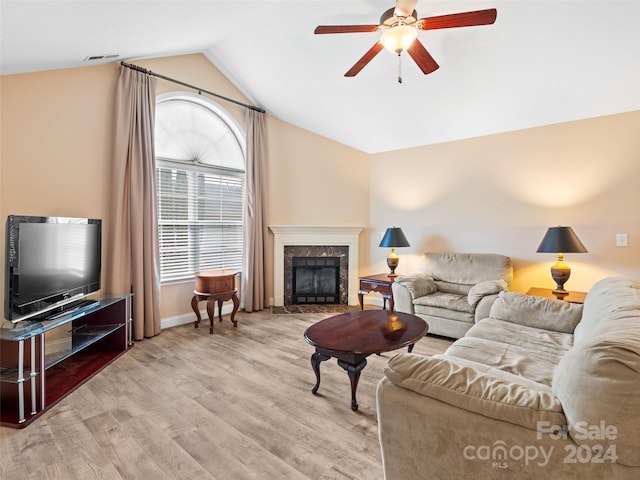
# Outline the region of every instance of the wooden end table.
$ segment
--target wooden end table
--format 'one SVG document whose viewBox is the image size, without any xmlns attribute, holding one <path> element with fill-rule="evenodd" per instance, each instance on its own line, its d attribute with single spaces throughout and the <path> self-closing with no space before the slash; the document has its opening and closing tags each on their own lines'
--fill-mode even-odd
<svg viewBox="0 0 640 480">
<path fill-rule="evenodd" d="M 196 273 L 196 287 L 191 301 L 191 305 L 197 319 L 194 323 L 194 328 L 198 328 L 201 318 L 198 306 L 199 301 L 207 300 L 207 312 L 210 322 L 210 334 L 213 334 L 213 329 L 216 301 L 218 306 L 219 321 L 222 322 L 222 306 L 224 301 L 232 300 L 234 306 L 231 315 L 231 321 L 236 328 L 238 323 L 235 319 L 235 315 L 239 308 L 239 300 L 235 286 L 235 277 L 238 271 L 232 270 L 210 270 Z"/>
<path fill-rule="evenodd" d="M 417 341 L 426 335 L 429 327 L 424 320 L 412 314 L 383 310 L 367 310 L 346 313 L 330 317 L 320 321 L 305 330 L 304 339 L 317 350 L 311 355 L 311 364 L 316 377 L 316 383 L 311 392 L 316 395 L 320 384 L 320 364 L 334 356 L 338 364 L 347 371 L 351 385 L 351 410 L 358 411 L 356 392 L 360 374 L 367 364 L 366 358 L 370 355 L 398 349 L 407 346 L 410 353 Z"/>
<path fill-rule="evenodd" d="M 538 296 L 551 299 L 557 299 L 566 301 L 572 303 L 583 304 L 586 298 L 587 293 L 585 292 L 567 291 L 566 294 L 556 294 L 553 289 L 542 288 L 532 287 L 527 291 L 526 295 Z"/>
<path fill-rule="evenodd" d="M 359 289 L 358 293 L 359 303 L 362 311 L 364 309 L 363 298 L 364 295 L 371 292 L 376 292 L 381 294 L 383 298 L 383 309 L 386 309 L 386 302 L 389 301 L 389 309 L 394 310 L 394 303 L 392 289 L 392 284 L 394 283 L 395 277 L 391 277 L 387 274 L 376 274 L 369 276 L 364 276 L 359 278 Z"/>
</svg>

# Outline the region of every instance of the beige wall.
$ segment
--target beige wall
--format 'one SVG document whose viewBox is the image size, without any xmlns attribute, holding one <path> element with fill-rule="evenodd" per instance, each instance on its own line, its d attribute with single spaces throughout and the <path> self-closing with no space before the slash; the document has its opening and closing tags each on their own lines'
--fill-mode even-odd
<svg viewBox="0 0 640 480">
<path fill-rule="evenodd" d="M 532 286 L 555 287 L 548 269 L 555 260 L 554 254 L 535 253 L 548 226 L 571 225 L 590 252 L 585 254 L 567 254 L 565 259 L 572 268 L 572 276 L 565 288 L 586 291 L 599 279 L 608 275 L 625 275 L 640 278 L 640 111 L 375 155 L 371 156 L 371 271 L 385 271 L 387 250 L 376 247 L 385 227 L 396 225 L 403 228 L 412 247 L 397 249 L 401 259 L 397 273 L 407 273 L 419 268 L 419 254 L 426 251 L 492 252 L 511 256 L 516 269 L 513 290 L 525 291 Z M 615 233 L 628 233 L 629 247 L 615 247 Z"/>
<path fill-rule="evenodd" d="M 364 228 L 359 239 L 359 265 L 361 270 L 369 267 L 369 236 L 367 227 L 369 223 L 369 155 L 269 117 L 268 121 L 269 165 L 267 178 L 269 202 L 267 210 L 268 224 L 273 225 L 307 225 L 358 226 Z M 273 278 L 273 238 L 270 234 L 270 243 L 268 252 L 269 278 Z M 271 289 L 270 298 L 274 295 Z"/>
<path fill-rule="evenodd" d="M 3 220 L 10 214 L 54 215 L 104 218 L 105 239 L 108 232 L 108 204 L 114 92 L 119 70 L 119 64 L 107 65 L 0 77 L 0 213 Z M 268 116 L 267 129 L 269 159 L 267 211 L 269 224 L 368 225 L 368 155 L 298 128 Z M 158 73 L 246 103 L 250 103 L 203 55 L 187 55 L 131 62 Z M 163 319 L 191 314 L 190 301 L 194 285 L 192 281 L 163 287 L 161 298 L 161 315 Z M 231 114 L 240 126 L 244 127 L 244 108 L 219 100 L 219 104 Z M 158 93 L 190 89 L 162 80 L 158 80 Z M 361 259 L 368 261 L 368 236 L 361 239 Z M 0 266 L 4 272 L 4 254 L 1 254 Z M 267 286 L 272 297 L 272 281 Z M 4 252 L 4 233 L 0 249 Z M 108 259 L 103 258 L 103 265 L 108 265 Z M 271 260 L 271 246 L 267 253 Z"/>
<path fill-rule="evenodd" d="M 4 252 L 5 236 L 4 225 L 8 214 L 105 218 L 108 195 L 109 161 L 112 155 L 111 140 L 113 133 L 111 125 L 113 96 L 117 70 L 113 65 L 74 69 L 0 77 L 0 169 L 0 214 L 2 219 L 0 284 L 4 293 Z"/>
</svg>

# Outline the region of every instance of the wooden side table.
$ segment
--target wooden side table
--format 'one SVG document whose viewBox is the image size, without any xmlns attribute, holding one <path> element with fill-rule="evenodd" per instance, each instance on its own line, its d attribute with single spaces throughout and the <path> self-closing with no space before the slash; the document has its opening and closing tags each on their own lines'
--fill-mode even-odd
<svg viewBox="0 0 640 480">
<path fill-rule="evenodd" d="M 394 305 L 392 289 L 392 285 L 394 282 L 395 277 L 391 277 L 386 274 L 377 274 L 369 276 L 364 276 L 359 278 L 359 289 L 358 296 L 361 309 L 362 311 L 364 309 L 363 302 L 363 296 L 368 293 L 372 292 L 376 292 L 381 294 L 383 298 L 383 309 L 386 309 L 386 302 L 389 301 L 389 309 L 394 311 Z"/>
<path fill-rule="evenodd" d="M 215 315 L 215 307 L 216 301 L 218 306 L 219 321 L 222 321 L 222 306 L 224 301 L 232 300 L 234 306 L 231 315 L 231 321 L 236 328 L 238 323 L 235 319 L 235 315 L 239 307 L 239 300 L 235 286 L 235 277 L 237 273 L 235 270 L 210 270 L 196 273 L 196 286 L 191 303 L 192 308 L 196 315 L 197 319 L 194 324 L 194 328 L 198 328 L 201 318 L 198 306 L 199 301 L 207 300 L 207 313 L 210 320 L 210 334 L 213 334 L 213 319 Z"/>
<path fill-rule="evenodd" d="M 550 289 L 533 287 L 528 290 L 526 294 L 534 296 L 540 296 L 546 298 L 563 300 L 572 303 L 583 304 L 585 300 L 587 293 L 585 292 L 567 291 L 566 295 L 560 294 L 555 294 L 553 290 L 554 289 Z"/>
</svg>

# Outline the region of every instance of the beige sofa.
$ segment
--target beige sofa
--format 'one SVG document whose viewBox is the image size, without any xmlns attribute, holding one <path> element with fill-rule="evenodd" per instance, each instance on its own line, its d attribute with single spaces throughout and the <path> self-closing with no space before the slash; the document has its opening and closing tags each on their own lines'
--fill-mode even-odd
<svg viewBox="0 0 640 480">
<path fill-rule="evenodd" d="M 499 292 L 507 290 L 513 278 L 513 269 L 510 257 L 496 254 L 443 253 L 427 252 L 421 258 L 420 272 L 410 275 L 398 276 L 392 286 L 395 311 L 414 314 L 424 319 L 429 325 L 429 333 L 454 338 L 460 338 L 479 320 L 486 317 Z"/>
<path fill-rule="evenodd" d="M 401 353 L 390 360 L 377 390 L 379 434 L 386 480 L 437 479 L 640 479 L 640 282 L 611 276 L 596 283 L 588 294 L 584 306 L 511 292 L 502 292 L 486 319 L 481 320 L 443 354 L 430 357 L 417 354 Z"/>
</svg>

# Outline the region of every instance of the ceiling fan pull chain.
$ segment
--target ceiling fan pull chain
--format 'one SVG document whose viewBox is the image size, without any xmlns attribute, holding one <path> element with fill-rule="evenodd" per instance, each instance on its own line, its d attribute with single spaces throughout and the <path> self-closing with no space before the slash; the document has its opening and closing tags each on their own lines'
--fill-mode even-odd
<svg viewBox="0 0 640 480">
<path fill-rule="evenodd" d="M 402 71 L 401 52 L 398 52 L 398 78 L 397 76 L 398 83 L 402 83 Z"/>
</svg>

